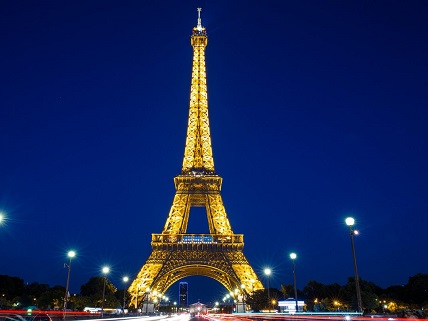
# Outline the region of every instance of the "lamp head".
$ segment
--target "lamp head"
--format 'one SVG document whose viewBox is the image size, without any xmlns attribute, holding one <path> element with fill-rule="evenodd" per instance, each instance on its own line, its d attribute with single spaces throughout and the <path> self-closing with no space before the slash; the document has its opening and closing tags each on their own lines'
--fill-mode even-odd
<svg viewBox="0 0 428 321">
<path fill-rule="evenodd" d="M 123 281 L 126 282 L 130 281 L 129 280 L 129 279 L 126 275 L 124 278 L 123 276 Z"/>
<path fill-rule="evenodd" d="M 350 217 L 346 218 L 345 221 L 346 225 L 350 226 L 351 228 L 355 223 L 355 222 L 354 218 Z"/>
<path fill-rule="evenodd" d="M 69 258 L 71 258 L 75 257 L 76 253 L 76 252 L 72 250 L 70 251 L 69 251 L 67 255 L 68 255 Z"/>
<path fill-rule="evenodd" d="M 109 267 L 103 267 L 102 269 L 102 273 L 107 274 L 109 273 Z"/>
<path fill-rule="evenodd" d="M 297 258 L 297 254 L 295 253 L 290 253 L 290 257 L 293 261 L 294 260 Z"/>
<path fill-rule="evenodd" d="M 270 272 L 272 272 L 270 268 L 265 268 L 264 270 L 264 274 L 268 276 L 272 273 Z"/>
</svg>

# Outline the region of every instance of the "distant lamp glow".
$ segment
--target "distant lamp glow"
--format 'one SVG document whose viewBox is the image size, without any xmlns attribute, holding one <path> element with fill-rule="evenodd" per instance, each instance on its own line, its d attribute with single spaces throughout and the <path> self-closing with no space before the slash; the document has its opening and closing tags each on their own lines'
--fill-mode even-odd
<svg viewBox="0 0 428 321">
<path fill-rule="evenodd" d="M 291 253 L 290 256 L 291 259 L 294 260 L 298 257 L 297 256 L 296 253 Z"/>
<path fill-rule="evenodd" d="M 5 217 L 3 213 L 1 211 L 0 214 L 0 224 L 2 224 L 4 220 Z"/>
</svg>

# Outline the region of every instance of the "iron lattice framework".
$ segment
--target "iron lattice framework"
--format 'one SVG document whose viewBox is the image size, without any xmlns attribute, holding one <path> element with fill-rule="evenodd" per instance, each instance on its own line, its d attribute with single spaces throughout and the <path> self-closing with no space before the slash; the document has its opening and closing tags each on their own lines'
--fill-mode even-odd
<svg viewBox="0 0 428 321">
<path fill-rule="evenodd" d="M 152 252 L 128 290 L 132 298 L 132 302 L 136 307 L 152 293 L 163 294 L 173 283 L 187 276 L 200 275 L 209 277 L 216 280 L 225 286 L 229 292 L 237 288 L 242 289 L 247 293 L 263 288 L 262 284 L 245 257 L 242 250 L 244 245 L 242 234 L 234 234 L 227 216 L 220 192 L 223 179 L 215 173 L 210 134 L 205 59 L 205 51 L 208 41 L 206 30 L 201 24 L 200 9 L 198 7 L 198 24 L 193 30 L 191 38 L 191 44 L 193 48 L 193 60 L 189 115 L 185 149 L 181 173 L 174 178 L 176 191 L 170 211 L 162 233 L 152 235 Z M 210 234 L 186 234 L 191 207 L 205 207 L 206 209 Z"/>
</svg>

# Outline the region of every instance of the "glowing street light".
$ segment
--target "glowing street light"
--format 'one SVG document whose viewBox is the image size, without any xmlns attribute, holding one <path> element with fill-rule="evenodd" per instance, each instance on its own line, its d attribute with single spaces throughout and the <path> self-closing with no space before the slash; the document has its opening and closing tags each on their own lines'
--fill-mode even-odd
<svg viewBox="0 0 428 321">
<path fill-rule="evenodd" d="M 270 291 L 269 276 L 270 276 L 272 271 L 271 270 L 270 268 L 265 268 L 264 270 L 264 274 L 267 276 L 268 290 L 267 288 L 268 292 L 268 300 L 270 306 Z"/>
<path fill-rule="evenodd" d="M 105 297 L 106 278 L 106 276 L 109 272 L 110 271 L 109 267 L 106 266 L 102 268 L 102 272 L 104 275 L 103 290 L 102 299 L 101 314 L 101 318 L 103 318 L 104 305 Z"/>
<path fill-rule="evenodd" d="M 129 280 L 130 279 L 126 276 L 124 277 L 123 278 L 123 282 L 125 283 L 124 288 L 123 304 L 123 313 L 125 316 L 125 312 L 126 296 L 126 284 Z"/>
<path fill-rule="evenodd" d="M 296 268 L 295 259 L 297 258 L 297 254 L 295 253 L 290 253 L 290 258 L 292 259 L 293 265 L 294 284 L 294 288 L 295 304 L 296 312 L 298 312 L 298 299 L 297 294 L 296 277 Z"/>
<path fill-rule="evenodd" d="M 362 302 L 360 288 L 359 284 L 359 280 L 357 264 L 355 248 L 354 241 L 354 235 L 358 235 L 358 231 L 353 229 L 355 222 L 354 218 L 350 217 L 349 217 L 345 219 L 346 226 L 347 225 L 348 225 L 350 229 L 350 234 L 352 250 L 353 255 L 354 271 L 355 276 L 356 292 L 357 296 L 358 312 L 362 312 Z"/>
<path fill-rule="evenodd" d="M 68 266 L 68 271 L 67 278 L 65 294 L 64 299 L 63 314 L 63 318 L 65 321 L 67 305 L 69 288 L 70 273 L 71 269 L 72 258 L 74 258 L 76 254 L 76 252 L 71 250 L 71 251 L 68 252 L 67 255 L 69 258 L 69 264 L 64 264 L 64 267 Z"/>
<path fill-rule="evenodd" d="M 2 225 L 6 225 L 7 223 L 7 216 L 4 212 L 0 211 L 0 226 Z"/>
</svg>

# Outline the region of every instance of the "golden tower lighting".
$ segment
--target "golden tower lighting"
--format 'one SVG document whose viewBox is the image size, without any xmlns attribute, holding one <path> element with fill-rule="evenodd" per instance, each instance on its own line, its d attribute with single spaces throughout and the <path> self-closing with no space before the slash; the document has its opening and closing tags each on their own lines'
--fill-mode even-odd
<svg viewBox="0 0 428 321">
<path fill-rule="evenodd" d="M 230 291 L 243 285 L 243 290 L 249 289 L 253 291 L 264 288 L 242 251 L 244 246 L 242 234 L 234 234 L 232 229 L 220 194 L 222 183 L 222 179 L 215 171 L 211 142 L 208 109 L 207 82 L 205 60 L 205 51 L 208 41 L 207 33 L 201 22 L 201 9 L 198 7 L 198 15 L 197 26 L 193 28 L 190 40 L 193 50 L 193 58 L 187 133 L 181 172 L 174 178 L 174 182 L 176 191 L 169 214 L 161 234 L 152 234 L 152 252 L 127 291 L 132 295 L 131 303 L 136 306 L 141 302 L 145 294 L 141 289 L 149 288 L 163 295 L 172 284 L 181 279 L 190 276 L 199 275 L 211 278 L 221 283 Z M 186 234 L 191 207 L 205 207 L 208 221 L 209 234 Z M 154 295 L 150 294 L 149 299 Z"/>
</svg>

